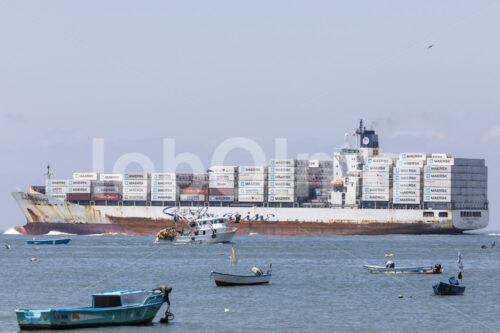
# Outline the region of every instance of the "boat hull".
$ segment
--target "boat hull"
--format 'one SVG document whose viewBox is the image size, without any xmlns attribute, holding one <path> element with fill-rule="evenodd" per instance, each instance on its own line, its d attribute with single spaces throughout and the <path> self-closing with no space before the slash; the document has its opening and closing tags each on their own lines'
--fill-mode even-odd
<svg viewBox="0 0 500 333">
<path fill-rule="evenodd" d="M 466 287 L 465 286 L 457 285 L 452 285 L 447 283 L 441 282 L 438 283 L 433 286 L 433 290 L 435 295 L 463 295 Z"/>
<path fill-rule="evenodd" d="M 71 239 L 58 239 L 56 240 L 33 240 L 27 241 L 27 244 L 30 245 L 58 245 L 67 244 L 69 243 Z"/>
<path fill-rule="evenodd" d="M 254 285 L 265 284 L 269 283 L 272 276 L 272 274 L 256 275 L 239 275 L 229 274 L 217 272 L 212 272 L 211 275 L 214 279 L 217 286 L 231 286 Z"/>
<path fill-rule="evenodd" d="M 237 231 L 236 227 L 234 230 L 226 232 L 218 232 L 213 234 L 186 236 L 178 236 L 173 239 L 172 242 L 177 243 L 225 243 L 230 242 Z"/>
</svg>

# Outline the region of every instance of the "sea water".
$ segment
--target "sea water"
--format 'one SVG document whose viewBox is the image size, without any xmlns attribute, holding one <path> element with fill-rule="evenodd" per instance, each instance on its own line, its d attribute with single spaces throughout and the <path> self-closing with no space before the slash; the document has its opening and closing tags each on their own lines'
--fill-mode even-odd
<svg viewBox="0 0 500 333">
<path fill-rule="evenodd" d="M 490 246 L 492 241 L 500 239 L 500 235 L 414 236 L 400 235 L 378 236 L 235 236 L 232 244 L 196 245 L 154 244 L 154 237 L 112 236 L 71 236 L 70 245 L 44 246 L 26 245 L 29 236 L 0 235 L 0 313 L 1 331 L 10 332 L 18 331 L 15 308 L 38 308 L 90 306 L 92 293 L 115 289 L 153 288 L 159 285 L 172 285 L 171 309 L 176 318 L 166 326 L 158 323 L 166 307 L 162 307 L 152 325 L 74 330 L 72 332 L 349 332 L 483 332 L 500 330 L 500 241 L 498 247 L 482 249 L 481 244 Z M 271 262 L 274 270 L 270 285 L 238 287 L 216 287 L 209 274 L 213 271 L 250 274 L 254 265 L 265 270 Z M 389 258 L 399 266 L 442 264 L 445 272 L 440 275 L 372 274 L 362 268 L 364 264 L 383 265 L 388 258 L 385 254 L 394 254 Z M 463 296 L 433 296 L 432 285 L 457 273 L 457 252 L 462 254 L 464 268 L 463 283 L 467 288 Z M 239 262 L 231 268 L 229 264 L 231 245 L 235 247 Z M 59 236 L 40 236 L 41 240 Z"/>
</svg>

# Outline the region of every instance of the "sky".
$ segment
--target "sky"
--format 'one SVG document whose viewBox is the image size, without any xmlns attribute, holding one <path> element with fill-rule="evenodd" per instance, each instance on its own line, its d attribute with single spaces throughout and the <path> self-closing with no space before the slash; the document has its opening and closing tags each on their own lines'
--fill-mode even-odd
<svg viewBox="0 0 500 333">
<path fill-rule="evenodd" d="M 73 172 L 93 170 L 93 139 L 103 138 L 105 172 L 112 172 L 117 160 L 125 154 L 136 153 L 148 157 L 157 171 L 163 169 L 163 139 L 175 139 L 175 154 L 192 153 L 207 167 L 217 147 L 226 140 L 239 137 L 254 141 L 270 159 L 275 156 L 275 139 L 287 139 L 287 157 L 293 158 L 300 154 L 329 154 L 342 145 L 345 133 L 352 133 L 362 118 L 379 133 L 380 146 L 387 152 L 446 152 L 458 157 L 485 158 L 489 173 L 490 229 L 500 230 L 498 202 L 500 179 L 496 166 L 500 165 L 500 38 L 500 0 L 459 1 L 398 1 L 394 0 L 310 1 L 0 1 L 0 179 L 0 230 L 24 224 L 24 218 L 10 195 L 12 191 L 27 190 L 30 184 L 43 184 L 45 167 L 49 161 L 55 178 L 71 178 Z M 226 157 L 226 164 L 251 163 L 248 152 L 236 149 Z M 139 165 L 130 165 L 128 171 L 136 171 Z M 180 165 L 177 171 L 184 171 L 187 165 Z"/>
</svg>

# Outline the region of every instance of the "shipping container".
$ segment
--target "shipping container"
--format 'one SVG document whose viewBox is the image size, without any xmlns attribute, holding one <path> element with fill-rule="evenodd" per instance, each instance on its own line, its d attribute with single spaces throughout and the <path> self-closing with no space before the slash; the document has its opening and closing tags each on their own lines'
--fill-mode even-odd
<svg viewBox="0 0 500 333">
<path fill-rule="evenodd" d="M 268 201 L 271 202 L 294 202 L 294 196 L 292 195 L 268 195 Z"/>
<path fill-rule="evenodd" d="M 260 181 L 260 180 L 258 181 L 240 181 L 238 182 L 238 186 L 241 188 L 255 187 L 260 188 L 264 188 L 265 184 L 265 181 Z"/>
<path fill-rule="evenodd" d="M 451 195 L 451 188 L 449 187 L 425 187 L 424 189 L 424 193 L 427 194 L 434 194 L 447 195 Z"/>
<path fill-rule="evenodd" d="M 396 164 L 399 167 L 410 167 L 421 168 L 424 166 L 424 162 L 420 160 L 398 160 Z"/>
<path fill-rule="evenodd" d="M 171 181 L 175 181 L 176 179 L 176 174 L 174 173 L 151 173 L 151 181 L 156 180 L 161 181 L 159 180 L 165 181 L 169 180 Z M 166 201 L 168 201 L 167 199 Z"/>
<path fill-rule="evenodd" d="M 133 193 L 124 193 L 122 196 L 122 200 L 125 201 L 146 201 L 148 200 L 148 196 L 147 194 Z"/>
<path fill-rule="evenodd" d="M 122 183 L 122 184 L 124 187 L 133 186 L 146 186 L 148 185 L 148 181 L 146 180 L 124 180 Z"/>
<path fill-rule="evenodd" d="M 362 174 L 362 179 L 372 178 L 379 179 L 389 179 L 389 175 L 391 175 L 387 172 L 369 172 L 363 171 Z"/>
<path fill-rule="evenodd" d="M 473 166 L 439 165 L 428 165 L 426 166 L 425 167 L 425 172 L 430 172 L 435 173 L 439 172 L 446 173 L 464 173 L 483 174 L 487 175 L 487 170 L 488 168 L 484 166 Z"/>
<path fill-rule="evenodd" d="M 56 193 L 63 194 L 67 193 L 67 190 L 68 188 L 64 186 L 46 186 L 45 188 L 46 194 L 52 193 Z"/>
<path fill-rule="evenodd" d="M 265 174 L 263 173 L 259 174 L 259 173 L 248 173 L 243 174 L 241 172 L 238 176 L 239 181 L 264 181 L 265 179 Z"/>
<path fill-rule="evenodd" d="M 66 195 L 68 201 L 90 201 L 91 199 L 91 194 L 89 193 L 69 193 Z"/>
<path fill-rule="evenodd" d="M 394 169 L 394 173 L 397 174 L 411 174 L 420 175 L 422 170 L 421 168 L 409 167 L 398 167 Z"/>
<path fill-rule="evenodd" d="M 118 193 L 120 192 L 118 187 L 114 186 L 97 186 L 95 187 L 94 188 L 94 193 L 102 194 L 103 193 Z"/>
<path fill-rule="evenodd" d="M 367 164 L 369 165 L 364 165 L 363 170 L 363 171 L 374 172 L 384 173 L 383 172 L 389 173 L 392 167 L 391 165 L 385 164 Z"/>
<path fill-rule="evenodd" d="M 97 187 L 102 187 L 106 186 L 111 187 L 119 187 L 123 184 L 122 183 L 121 181 L 93 181 L 93 185 Z"/>
<path fill-rule="evenodd" d="M 209 191 L 209 195 L 212 196 L 234 196 L 235 192 L 235 189 L 233 188 L 210 188 Z"/>
<path fill-rule="evenodd" d="M 235 177 L 234 178 L 234 174 L 217 174 L 213 173 L 209 175 L 209 181 L 234 181 Z"/>
<path fill-rule="evenodd" d="M 361 196 L 363 201 L 380 201 L 385 202 L 389 201 L 389 194 L 364 194 Z"/>
<path fill-rule="evenodd" d="M 209 169 L 209 173 L 221 173 L 230 174 L 235 172 L 235 167 L 233 166 L 211 166 Z"/>
<path fill-rule="evenodd" d="M 388 157 L 370 157 L 367 159 L 367 163 L 370 164 L 387 164 L 392 165 L 393 163 L 393 159 Z"/>
<path fill-rule="evenodd" d="M 151 193 L 160 194 L 176 194 L 176 187 L 152 187 L 151 189 Z"/>
<path fill-rule="evenodd" d="M 393 189 L 393 196 L 396 197 L 419 197 L 421 196 L 421 192 L 420 189 L 409 189 L 399 188 L 397 189 Z"/>
<path fill-rule="evenodd" d="M 48 195 L 49 197 L 65 201 L 66 199 L 67 201 L 67 195 L 62 193 L 47 193 L 47 197 Z"/>
<path fill-rule="evenodd" d="M 268 195 L 280 196 L 284 195 L 288 196 L 292 196 L 296 193 L 295 192 L 293 188 L 270 188 L 268 191 Z"/>
<path fill-rule="evenodd" d="M 425 173 L 424 175 L 424 179 L 429 180 L 427 179 L 440 180 L 451 180 L 451 174 L 449 173 Z"/>
<path fill-rule="evenodd" d="M 389 187 L 390 181 L 387 179 L 373 179 L 367 178 L 369 179 L 362 179 L 362 182 L 363 186 L 385 187 Z"/>
<path fill-rule="evenodd" d="M 90 187 L 78 186 L 67 187 L 67 193 L 91 193 L 91 189 Z"/>
<path fill-rule="evenodd" d="M 405 197 L 399 197 L 395 196 L 393 199 L 393 203 L 398 204 L 419 204 L 421 203 L 421 199 L 419 196 L 415 197 L 409 197 L 411 196 Z"/>
<path fill-rule="evenodd" d="M 295 178 L 293 174 L 269 174 L 269 180 L 284 181 L 293 181 Z"/>
<path fill-rule="evenodd" d="M 484 159 L 480 159 L 462 158 L 455 158 L 454 161 L 454 165 L 459 166 L 469 166 L 484 167 L 485 165 L 485 161 Z"/>
<path fill-rule="evenodd" d="M 128 187 L 123 187 L 122 192 L 122 193 L 126 194 L 124 193 L 144 194 L 147 194 L 148 192 L 148 188 L 144 186 L 138 187 L 140 186 L 130 186 Z M 175 189 L 174 187 L 173 189 Z M 168 193 L 170 193 L 169 191 Z"/>
<path fill-rule="evenodd" d="M 427 187 L 448 187 L 469 188 L 487 188 L 487 181 L 472 181 L 452 180 L 424 180 L 424 186 Z"/>
<path fill-rule="evenodd" d="M 146 173 L 125 173 L 123 176 L 124 179 L 127 180 L 147 180 L 148 178 L 148 174 Z"/>
<path fill-rule="evenodd" d="M 267 186 L 271 188 L 274 187 L 294 188 L 294 182 L 292 181 L 269 181 Z"/>
<path fill-rule="evenodd" d="M 451 196 L 449 195 L 439 195 L 425 194 L 424 197 L 424 202 L 451 202 Z"/>
<path fill-rule="evenodd" d="M 418 182 L 421 180 L 421 176 L 416 174 L 394 174 L 393 178 L 395 182 L 396 181 L 405 181 Z"/>
<path fill-rule="evenodd" d="M 264 193 L 264 188 L 262 187 L 249 187 L 245 188 L 239 188 L 238 191 L 239 195 L 263 195 Z"/>
<path fill-rule="evenodd" d="M 448 156 L 448 154 L 444 153 L 432 153 L 430 157 L 433 158 L 443 159 L 451 157 L 452 156 Z"/>
<path fill-rule="evenodd" d="M 180 197 L 180 201 L 205 201 L 205 195 L 203 194 L 181 194 Z"/>
<path fill-rule="evenodd" d="M 96 201 L 118 201 L 119 199 L 119 194 L 117 193 L 97 193 L 93 195 L 93 199 Z"/>
<path fill-rule="evenodd" d="M 169 201 L 171 202 L 176 201 L 176 194 L 172 193 L 173 194 L 165 193 L 152 193 L 151 196 L 151 201 Z"/>
<path fill-rule="evenodd" d="M 242 194 L 238 196 L 238 202 L 263 202 L 264 200 L 264 196 L 262 195 L 261 195 Z"/>
<path fill-rule="evenodd" d="M 61 187 L 68 186 L 69 180 L 63 179 L 47 179 L 45 184 L 47 185 L 45 186 Z"/>
<path fill-rule="evenodd" d="M 123 179 L 123 174 L 100 174 L 99 176 L 99 180 L 104 181 L 120 181 L 120 183 Z"/>
<path fill-rule="evenodd" d="M 322 168 L 328 168 L 332 169 L 333 167 L 333 160 L 320 160 L 319 163 L 319 167 Z"/>
<path fill-rule="evenodd" d="M 309 160 L 308 163 L 309 161 L 308 166 L 310 168 L 319 168 L 319 160 Z"/>
<path fill-rule="evenodd" d="M 234 181 L 209 181 L 209 187 L 212 188 L 234 188 L 235 186 L 235 185 Z"/>
<path fill-rule="evenodd" d="M 427 158 L 427 154 L 425 153 L 401 153 L 399 159 L 405 159 L 422 160 L 426 160 Z"/>
<path fill-rule="evenodd" d="M 186 188 L 182 188 L 182 194 L 191 195 L 205 195 L 207 192 L 207 188 L 203 187 L 184 187 Z"/>
<path fill-rule="evenodd" d="M 77 172 L 73 173 L 73 180 L 97 180 L 98 178 L 98 174 L 96 173 L 86 173 Z"/>
<path fill-rule="evenodd" d="M 92 183 L 90 180 L 68 180 L 68 186 L 88 187 L 90 187 Z"/>
<path fill-rule="evenodd" d="M 268 170 L 269 174 L 294 174 L 295 172 L 295 168 L 293 167 L 269 167 Z"/>
<path fill-rule="evenodd" d="M 230 195 L 225 196 L 223 195 L 213 195 L 209 196 L 209 201 L 214 202 L 214 201 L 219 202 L 232 202 L 236 201 L 233 199 L 235 198 L 234 195 L 230 196 Z"/>
<path fill-rule="evenodd" d="M 454 165 L 454 159 L 452 158 L 428 158 L 426 164 L 429 165 Z"/>
<path fill-rule="evenodd" d="M 295 165 L 295 161 L 292 159 L 271 159 L 269 162 L 269 166 L 289 167 L 294 167 Z"/>
<path fill-rule="evenodd" d="M 389 194 L 389 187 L 377 187 L 363 186 L 363 193 L 368 194 Z"/>
<path fill-rule="evenodd" d="M 393 188 L 396 189 L 420 189 L 420 182 L 394 182 L 393 184 Z"/>
<path fill-rule="evenodd" d="M 254 174 L 264 174 L 266 169 L 264 166 L 240 166 L 239 168 L 238 166 L 238 171 L 241 175 L 241 173 Z"/>
<path fill-rule="evenodd" d="M 151 187 L 174 187 L 177 185 L 177 181 L 175 180 L 152 180 L 151 183 Z M 191 184 L 191 181 L 190 182 Z"/>
</svg>

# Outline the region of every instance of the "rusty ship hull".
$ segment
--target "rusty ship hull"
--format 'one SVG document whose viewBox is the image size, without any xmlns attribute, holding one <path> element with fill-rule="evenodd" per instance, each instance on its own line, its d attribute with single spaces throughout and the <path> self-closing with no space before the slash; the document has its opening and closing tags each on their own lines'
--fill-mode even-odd
<svg viewBox="0 0 500 333">
<path fill-rule="evenodd" d="M 434 210 L 432 217 L 420 210 L 316 208 L 286 208 L 250 207 L 208 207 L 207 215 L 225 217 L 232 221 L 232 225 L 238 227 L 238 234 L 256 233 L 266 235 L 370 235 L 393 234 L 455 234 L 463 231 L 483 228 L 488 225 L 488 210 L 483 210 L 480 217 L 462 217 L 459 210 Z M 55 199 L 44 194 L 16 192 L 12 194 L 26 219 L 27 224 L 15 228 L 19 233 L 31 235 L 45 234 L 51 231 L 55 231 L 74 234 L 103 234 L 154 235 L 160 230 L 168 226 L 180 229 L 186 226 L 174 220 L 171 213 L 177 207 L 149 206 L 104 206 L 80 205 Z M 236 214 L 241 216 L 239 223 L 234 223 Z"/>
</svg>

